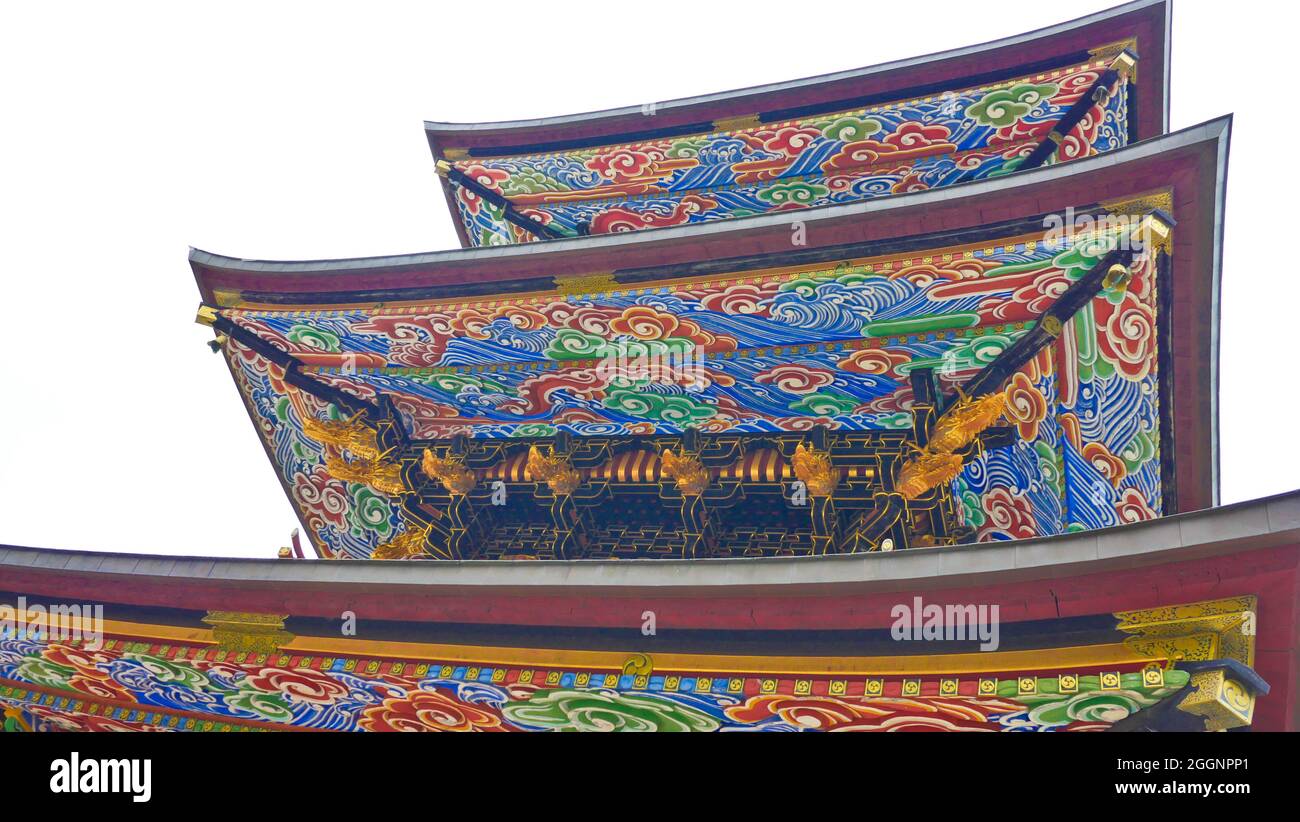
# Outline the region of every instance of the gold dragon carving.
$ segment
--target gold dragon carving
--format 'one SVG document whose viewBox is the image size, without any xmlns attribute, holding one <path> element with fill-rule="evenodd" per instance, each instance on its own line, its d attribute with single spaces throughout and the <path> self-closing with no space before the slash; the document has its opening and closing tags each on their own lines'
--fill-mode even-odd
<svg viewBox="0 0 1300 822">
<path fill-rule="evenodd" d="M 530 448 L 527 464 L 527 470 L 531 479 L 546 483 L 553 493 L 560 496 L 570 496 L 582 482 L 581 474 L 574 469 L 564 457 L 551 453 L 543 454 L 538 446 L 534 445 Z"/>
<path fill-rule="evenodd" d="M 411 527 L 407 529 L 386 542 L 376 546 L 371 553 L 371 559 L 390 560 L 409 559 L 426 553 L 425 544 L 430 530 Z"/>
<path fill-rule="evenodd" d="M 421 465 L 423 472 L 432 479 L 439 481 L 447 492 L 454 495 L 466 495 L 477 485 L 477 478 L 472 470 L 465 468 L 464 463 L 450 456 L 439 457 L 430 449 L 426 448 L 423 453 Z"/>
<path fill-rule="evenodd" d="M 926 446 L 900 468 L 895 489 L 908 500 L 914 500 L 935 488 L 955 479 L 960 475 L 964 462 L 963 457 L 956 452 L 976 441 L 980 434 L 997 423 L 1004 415 L 1007 403 L 1005 391 L 978 398 L 963 397 L 937 421 Z"/>
<path fill-rule="evenodd" d="M 832 466 L 829 455 L 811 448 L 807 448 L 799 442 L 792 459 L 792 465 L 796 478 L 804 483 L 809 493 L 816 497 L 826 497 L 832 495 L 840 479 L 840 471 Z"/>
<path fill-rule="evenodd" d="M 324 445 L 346 450 L 359 459 L 375 461 L 380 459 L 382 454 L 378 444 L 376 432 L 361 420 L 362 412 L 351 417 L 337 420 L 321 419 L 311 415 L 303 415 L 303 432 L 310 438 Z"/>
<path fill-rule="evenodd" d="M 706 490 L 710 482 L 710 474 L 701 462 L 698 456 L 685 453 L 678 454 L 669 449 L 664 449 L 661 455 L 661 462 L 664 474 L 675 481 L 676 488 L 685 496 L 698 496 Z"/>
</svg>

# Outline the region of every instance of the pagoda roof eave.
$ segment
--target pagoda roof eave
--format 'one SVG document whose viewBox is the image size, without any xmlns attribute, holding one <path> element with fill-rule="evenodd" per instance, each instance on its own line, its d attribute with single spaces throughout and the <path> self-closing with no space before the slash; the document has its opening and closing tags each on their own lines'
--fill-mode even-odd
<svg viewBox="0 0 1300 822">
<path fill-rule="evenodd" d="M 886 95 L 892 90 L 906 97 L 913 89 L 945 83 L 958 83 L 977 75 L 1029 66 L 1126 37 L 1118 31 L 1141 29 L 1150 39 L 1140 45 L 1145 73 L 1141 89 L 1142 99 L 1156 101 L 1138 128 L 1142 139 L 1167 130 L 1170 0 L 1138 0 L 1066 22 L 979 44 L 881 64 L 798 79 L 676 99 L 653 104 L 656 128 L 678 128 L 738 116 L 860 97 L 865 94 Z M 645 108 L 640 104 L 575 114 L 518 120 L 465 123 L 426 121 L 423 125 L 436 157 L 442 157 L 445 147 L 516 147 L 550 142 L 621 137 L 632 125 L 644 130 Z"/>
<path fill-rule="evenodd" d="M 1233 117 L 1228 115 L 1160 137 L 1149 139 L 1107 154 L 995 178 L 959 184 L 955 186 L 857 202 L 708 222 L 534 243 L 365 257 L 291 261 L 261 260 L 219 254 L 192 247 L 188 256 L 206 300 L 211 298 L 210 288 L 222 273 L 267 275 L 282 280 L 298 274 L 323 275 L 335 278 L 414 269 L 430 269 L 443 265 L 481 264 L 489 266 L 497 262 L 557 258 L 573 254 L 616 251 L 718 237 L 741 237 L 777 227 L 786 228 L 793 222 L 816 224 L 870 216 L 879 217 L 909 210 L 974 201 L 988 195 L 1082 176 L 1110 167 L 1201 144 L 1226 141 Z"/>
<path fill-rule="evenodd" d="M 1176 219 L 1171 280 L 1180 297 L 1168 305 L 1173 423 L 1167 449 L 1176 461 L 1179 482 L 1167 512 L 1198 510 L 1219 501 L 1218 397 L 1219 303 L 1224 197 L 1232 117 L 1225 117 L 1104 155 L 955 187 L 866 202 L 684 226 L 513 246 L 331 261 L 281 262 L 241 260 L 193 250 L 191 261 L 204 301 L 223 308 L 310 310 L 360 304 L 390 304 L 556 292 L 556 279 L 613 273 L 617 281 L 708 276 L 807 262 L 808 253 L 834 259 L 865 257 L 900 239 L 924 249 L 951 243 L 952 236 L 1004 231 L 1010 221 L 1022 230 L 1037 231 L 1045 216 L 1171 190 Z M 806 229 L 806 246 L 792 248 L 790 228 L 800 222 Z"/>
<path fill-rule="evenodd" d="M 0 546 L 0 568 L 9 586 L 34 594 L 77 597 L 93 589 L 101 600 L 141 606 L 182 606 L 187 584 L 229 589 L 232 596 L 272 587 L 277 593 L 333 587 L 344 597 L 350 588 L 391 591 L 392 596 L 427 597 L 434 588 L 526 593 L 534 595 L 582 592 L 654 591 L 705 596 L 720 592 L 832 591 L 840 586 L 885 591 L 954 588 L 1011 581 L 1074 577 L 1296 544 L 1300 537 L 1300 493 L 1299 489 L 1272 497 L 1114 527 L 1025 540 L 881 553 L 766 558 L 563 560 L 541 562 L 509 559 L 424 562 L 388 562 L 365 560 L 304 561 L 173 556 Z M 133 579 L 130 586 L 108 587 L 108 579 Z"/>
</svg>

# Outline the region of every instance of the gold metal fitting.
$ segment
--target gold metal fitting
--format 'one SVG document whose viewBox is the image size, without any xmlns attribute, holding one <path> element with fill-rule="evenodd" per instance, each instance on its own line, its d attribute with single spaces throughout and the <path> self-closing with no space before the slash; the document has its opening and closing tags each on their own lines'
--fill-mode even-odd
<svg viewBox="0 0 1300 822">
<path fill-rule="evenodd" d="M 715 132 L 732 132 L 745 129 L 754 128 L 762 125 L 758 114 L 748 115 L 729 118 L 725 118 L 713 121 L 712 125 Z"/>
<path fill-rule="evenodd" d="M 1149 253 L 1163 252 L 1169 254 L 1172 250 L 1172 229 L 1166 222 L 1155 215 L 1149 214 L 1142 221 L 1138 228 L 1139 236 Z"/>
<path fill-rule="evenodd" d="M 1105 290 L 1112 290 L 1118 287 L 1126 287 L 1131 278 L 1131 270 L 1127 267 L 1117 263 L 1110 268 L 1103 280 L 1102 285 Z"/>
<path fill-rule="evenodd" d="M 223 333 L 218 333 L 214 339 L 207 342 L 207 344 L 214 354 L 220 352 L 229 340 L 228 336 Z"/>
<path fill-rule="evenodd" d="M 213 306 L 204 304 L 199 307 L 195 320 L 196 323 L 210 327 L 213 326 L 218 318 L 217 309 Z"/>
<path fill-rule="evenodd" d="M 1060 336 L 1063 330 L 1061 320 L 1055 316 L 1050 314 L 1043 317 L 1041 324 L 1041 328 L 1051 337 L 1056 338 Z"/>
<path fill-rule="evenodd" d="M 1136 79 L 1137 73 L 1137 62 L 1133 55 L 1126 51 L 1120 53 L 1114 60 L 1111 65 L 1111 69 L 1117 71 L 1121 79 Z"/>
<path fill-rule="evenodd" d="M 435 164 L 435 170 L 438 175 L 443 177 L 447 177 L 452 169 L 451 163 L 444 159 L 438 159 Z"/>
</svg>

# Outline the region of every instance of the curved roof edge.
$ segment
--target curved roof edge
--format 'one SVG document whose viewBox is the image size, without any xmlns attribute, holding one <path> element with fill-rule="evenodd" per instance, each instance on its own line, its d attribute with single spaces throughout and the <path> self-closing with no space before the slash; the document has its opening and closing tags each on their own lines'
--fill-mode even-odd
<svg viewBox="0 0 1300 822">
<path fill-rule="evenodd" d="M 678 240 L 696 239 L 776 226 L 788 226 L 793 219 L 807 224 L 855 216 L 874 216 L 917 206 L 935 205 L 1091 173 L 1100 169 L 1201 143 L 1228 140 L 1233 116 L 1228 115 L 1166 135 L 1146 140 L 1107 154 L 985 180 L 964 183 L 947 188 L 891 196 L 849 204 L 816 207 L 794 212 L 781 212 L 709 222 L 507 246 L 456 249 L 396 255 L 297 261 L 270 261 L 226 256 L 191 247 L 188 259 L 195 268 L 263 274 L 344 274 L 497 259 L 525 259 L 542 255 L 624 247 Z M 1221 149 L 1226 160 L 1226 144 Z"/>
<path fill-rule="evenodd" d="M 43 570 L 58 574 L 149 577 L 175 582 L 290 585 L 306 584 L 446 587 L 542 591 L 566 589 L 665 589 L 791 587 L 870 583 L 892 588 L 968 583 L 972 576 L 1004 574 L 1051 576 L 1092 572 L 1107 564 L 1162 563 L 1214 553 L 1292 543 L 1300 539 L 1300 490 L 1277 496 L 1118 527 L 1029 540 L 889 553 L 750 559 L 524 561 L 508 560 L 389 562 L 365 560 L 312 561 L 158 556 L 0 546 L 0 572 Z"/>
<path fill-rule="evenodd" d="M 706 94 L 654 103 L 654 114 L 658 119 L 688 112 L 688 119 L 709 120 L 728 113 L 714 110 L 731 103 L 744 107 L 774 107 L 783 96 L 799 95 L 804 97 L 821 88 L 836 87 L 836 95 L 843 93 L 838 87 L 868 80 L 878 80 L 883 76 L 965 59 L 942 79 L 956 82 L 962 79 L 961 69 L 971 65 L 984 66 L 996 52 L 1004 51 L 1012 61 L 994 69 L 1017 68 L 1015 53 L 1028 45 L 1064 38 L 1056 50 L 1061 55 L 1070 53 L 1064 46 L 1071 35 L 1103 31 L 1105 25 L 1125 16 L 1144 13 L 1151 17 L 1163 54 L 1151 54 L 1144 47 L 1144 60 L 1162 67 L 1157 77 L 1162 92 L 1157 98 L 1160 102 L 1160 121 L 1167 130 L 1168 104 L 1169 29 L 1171 0 L 1138 0 L 1062 23 L 983 43 L 870 66 L 787 81 Z M 600 132 L 600 124 L 628 117 L 645 117 L 645 107 L 641 104 L 567 115 L 517 120 L 463 123 L 426 121 L 424 127 L 432 143 L 447 144 L 450 137 L 461 137 L 472 141 L 474 137 L 505 132 L 516 141 L 527 132 L 588 126 L 592 134 Z M 1038 55 L 1029 55 L 1029 63 Z"/>
</svg>

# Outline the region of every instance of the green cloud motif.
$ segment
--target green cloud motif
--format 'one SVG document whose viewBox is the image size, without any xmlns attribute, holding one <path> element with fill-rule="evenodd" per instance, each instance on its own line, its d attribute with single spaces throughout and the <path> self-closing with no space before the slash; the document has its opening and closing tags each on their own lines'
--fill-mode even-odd
<svg viewBox="0 0 1300 822">
<path fill-rule="evenodd" d="M 966 114 L 981 124 L 1002 127 L 1011 125 L 1030 113 L 1039 103 L 1057 93 L 1059 87 L 1054 84 L 1020 84 L 1008 89 L 1001 89 L 990 92 L 968 108 Z"/>
<path fill-rule="evenodd" d="M 859 403 L 855 398 L 838 392 L 821 392 L 805 396 L 787 406 L 791 411 L 814 416 L 833 417 L 852 413 Z"/>
<path fill-rule="evenodd" d="M 502 714 L 506 719 L 520 725 L 563 731 L 643 732 L 648 731 L 671 732 L 712 731 L 720 727 L 720 722 L 705 713 L 662 697 L 644 693 L 623 693 L 607 690 L 594 691 L 553 690 L 536 692 L 528 701 L 513 701 L 503 705 Z"/>
<path fill-rule="evenodd" d="M 664 395 L 642 391 L 635 387 L 615 387 L 610 390 L 602 402 L 605 407 L 633 417 L 645 419 L 655 419 L 670 423 L 689 425 L 713 418 L 717 412 L 716 408 L 709 404 L 681 394 Z"/>
<path fill-rule="evenodd" d="M 878 120 L 871 118 L 862 118 L 851 116 L 844 116 L 828 123 L 818 123 L 822 128 L 823 136 L 828 139 L 846 142 L 854 142 L 863 140 L 881 131 L 883 127 Z"/>
</svg>

